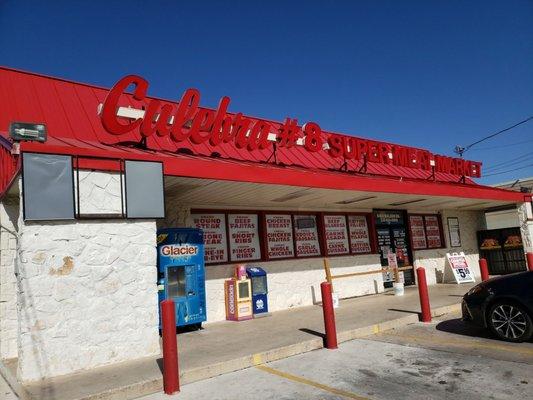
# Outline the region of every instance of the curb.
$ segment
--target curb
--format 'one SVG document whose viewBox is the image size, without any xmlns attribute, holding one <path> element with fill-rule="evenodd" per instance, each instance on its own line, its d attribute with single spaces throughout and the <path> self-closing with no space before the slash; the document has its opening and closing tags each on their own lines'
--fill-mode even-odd
<svg viewBox="0 0 533 400">
<path fill-rule="evenodd" d="M 180 384 L 187 384 L 252 367 L 257 365 L 282 359 L 323 348 L 323 340 L 317 338 L 271 350 L 231 360 L 183 371 L 180 375 Z M 150 379 L 96 394 L 79 398 L 74 400 L 120 400 L 131 399 L 141 396 L 156 393 L 162 390 L 163 385 L 162 376 L 155 379 Z M 340 343 L 419 322 L 418 314 L 411 315 L 368 326 L 346 331 L 338 332 L 338 342 Z M 447 306 L 436 308 L 431 312 L 433 317 L 459 311 L 461 307 L 459 303 Z"/>
</svg>

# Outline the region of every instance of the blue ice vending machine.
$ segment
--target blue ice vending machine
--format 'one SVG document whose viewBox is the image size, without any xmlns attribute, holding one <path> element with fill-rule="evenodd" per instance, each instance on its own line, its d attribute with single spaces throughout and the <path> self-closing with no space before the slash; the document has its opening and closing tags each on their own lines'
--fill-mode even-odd
<svg viewBox="0 0 533 400">
<path fill-rule="evenodd" d="M 173 298 L 176 308 L 176 326 L 195 325 L 199 327 L 206 319 L 205 278 L 203 233 L 200 229 L 188 228 L 171 228 L 158 230 L 157 240 L 158 256 L 158 283 L 159 303 L 163 300 Z"/>
<path fill-rule="evenodd" d="M 254 317 L 258 317 L 265 316 L 269 315 L 268 310 L 268 295 L 267 274 L 265 270 L 259 267 L 246 267 L 247 276 L 251 279 L 252 295 L 252 305 L 253 313 Z"/>
</svg>

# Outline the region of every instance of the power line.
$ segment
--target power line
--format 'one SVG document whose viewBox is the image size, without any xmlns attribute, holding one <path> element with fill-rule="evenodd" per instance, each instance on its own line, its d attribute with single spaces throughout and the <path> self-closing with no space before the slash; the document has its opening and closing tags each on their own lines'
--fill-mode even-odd
<svg viewBox="0 0 533 400">
<path fill-rule="evenodd" d="M 515 168 L 513 169 L 500 172 L 488 174 L 483 174 L 483 177 L 485 177 L 497 175 L 503 174 L 508 172 L 512 172 L 518 170 L 524 169 L 533 166 L 533 164 L 530 164 L 519 168 Z"/>
<path fill-rule="evenodd" d="M 505 148 L 533 142 L 533 139 L 529 139 L 531 140 L 526 140 L 513 143 L 496 146 L 483 147 L 474 149 L 471 151 L 478 151 L 489 150 Z"/>
<path fill-rule="evenodd" d="M 485 170 L 500 169 L 504 166 L 504 168 L 508 166 L 523 162 L 528 161 L 529 158 L 533 157 L 533 153 L 528 152 L 528 153 L 522 155 L 514 158 L 510 160 L 508 160 L 495 164 L 486 167 Z"/>
<path fill-rule="evenodd" d="M 489 135 L 479 140 L 464 147 L 457 145 L 454 150 L 455 152 L 461 156 L 464 155 L 462 154 L 471 148 L 471 147 L 484 141 L 494 137 L 510 130 L 529 121 L 533 119 L 533 115 L 513 125 L 496 132 Z"/>
</svg>

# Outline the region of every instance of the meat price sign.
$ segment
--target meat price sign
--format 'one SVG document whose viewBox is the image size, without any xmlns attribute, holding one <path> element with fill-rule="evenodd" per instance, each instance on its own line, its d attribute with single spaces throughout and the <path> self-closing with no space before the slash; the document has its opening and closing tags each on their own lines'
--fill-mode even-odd
<svg viewBox="0 0 533 400">
<path fill-rule="evenodd" d="M 104 101 L 98 108 L 103 127 L 111 136 L 106 141 L 111 145 L 114 137 L 122 137 L 115 142 L 130 141 L 136 136 L 139 141 L 150 138 L 144 142 L 147 149 L 156 150 L 174 151 L 188 142 L 194 145 L 204 144 L 215 147 L 228 144 L 247 151 L 262 150 L 272 151 L 275 143 L 276 148 L 289 148 L 299 145 L 309 152 L 326 152 L 330 158 L 345 160 L 365 160 L 371 163 L 387 164 L 409 168 L 454 174 L 460 176 L 480 177 L 482 163 L 434 154 L 426 150 L 344 135 L 325 133 L 316 122 L 308 122 L 300 126 L 295 118 L 286 118 L 283 124 L 244 116 L 242 113 L 228 113 L 230 98 L 226 96 L 221 99 L 216 110 L 200 107 L 200 91 L 192 88 L 186 90 L 178 103 L 148 97 L 149 82 L 143 78 L 135 75 L 127 75 L 118 81 L 109 92 Z M 126 91 L 133 86 L 132 94 Z"/>
<path fill-rule="evenodd" d="M 203 230 L 204 244 L 204 261 L 207 263 L 221 263 L 229 261 L 228 260 L 226 234 L 226 222 L 224 214 L 191 214 L 193 221 L 195 227 Z"/>
<path fill-rule="evenodd" d="M 291 215 L 266 214 L 266 223 L 267 249 L 269 259 L 276 259 L 290 257 L 294 257 L 293 233 L 293 229 Z"/>
<path fill-rule="evenodd" d="M 295 231 L 296 253 L 298 257 L 312 256 L 316 256 L 321 254 L 315 215 L 297 215 L 295 218 Z"/>
<path fill-rule="evenodd" d="M 464 252 L 459 253 L 446 253 L 446 255 L 449 265 L 451 268 L 455 279 L 458 284 L 462 283 L 471 282 L 476 282 L 471 271 L 468 266 Z"/>
<path fill-rule="evenodd" d="M 329 255 L 349 254 L 349 250 L 348 233 L 346 223 L 346 217 L 343 215 L 324 215 L 324 224 L 327 253 Z"/>
<path fill-rule="evenodd" d="M 415 215 L 410 215 L 409 217 L 411 236 L 413 248 L 414 250 L 421 249 L 426 249 L 427 247 L 423 216 Z"/>
<path fill-rule="evenodd" d="M 370 253 L 371 251 L 370 240 L 368 226 L 366 217 L 361 215 L 348 215 L 349 226 L 349 230 L 351 247 L 351 253 Z"/>
<path fill-rule="evenodd" d="M 437 216 L 425 216 L 425 222 L 426 232 L 427 238 L 428 248 L 437 248 L 441 247 L 441 239 L 440 228 Z"/>
<path fill-rule="evenodd" d="M 230 214 L 228 217 L 230 254 L 231 261 L 242 261 L 257 260 L 261 258 L 261 254 L 259 241 L 258 222 L 258 218 L 257 214 Z"/>
</svg>

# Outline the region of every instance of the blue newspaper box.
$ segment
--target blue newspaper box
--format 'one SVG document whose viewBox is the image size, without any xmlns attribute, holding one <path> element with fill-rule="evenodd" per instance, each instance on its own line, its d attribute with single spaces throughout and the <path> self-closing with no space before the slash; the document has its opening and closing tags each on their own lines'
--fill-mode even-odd
<svg viewBox="0 0 533 400">
<path fill-rule="evenodd" d="M 158 276 L 159 302 L 169 298 L 175 302 L 176 312 L 176 326 L 192 325 L 199 327 L 206 319 L 206 303 L 203 232 L 199 229 L 187 228 L 158 229 Z"/>
<path fill-rule="evenodd" d="M 251 279 L 252 295 L 252 305 L 254 317 L 264 316 L 268 315 L 268 295 L 267 274 L 265 270 L 259 267 L 246 267 L 247 276 Z"/>
</svg>

